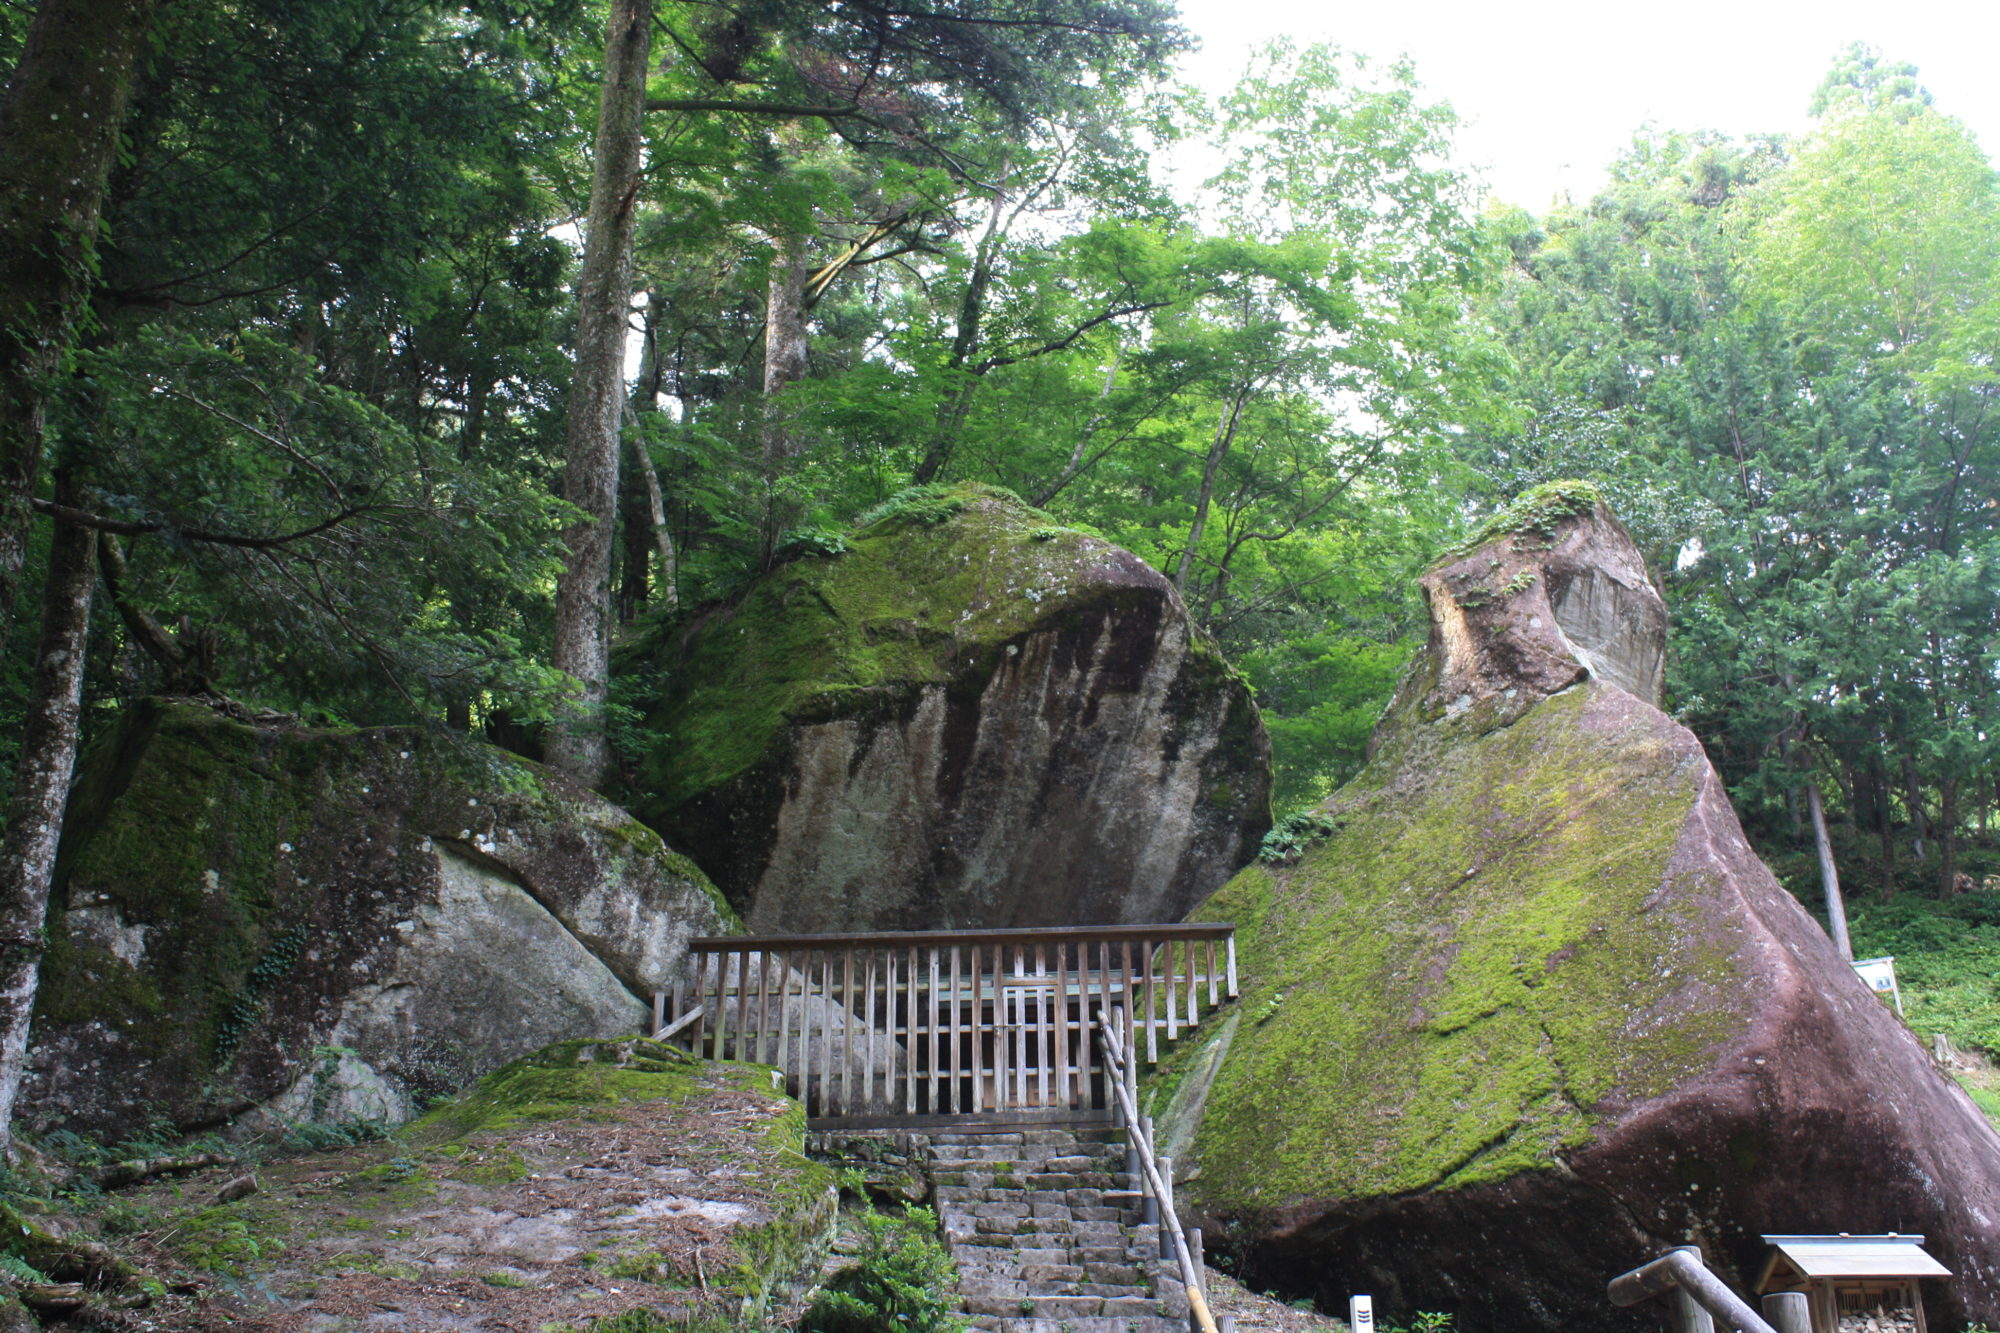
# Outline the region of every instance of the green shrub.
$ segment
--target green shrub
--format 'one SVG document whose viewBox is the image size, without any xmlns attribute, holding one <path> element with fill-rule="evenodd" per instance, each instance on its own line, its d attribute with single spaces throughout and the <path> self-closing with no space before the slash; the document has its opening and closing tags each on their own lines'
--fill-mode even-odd
<svg viewBox="0 0 2000 1333">
<path fill-rule="evenodd" d="M 845 536 L 839 532 L 817 527 L 802 527 L 789 530 L 783 534 L 776 551 L 777 559 L 784 561 L 815 557 L 836 557 L 847 552 L 849 547 Z"/>
<path fill-rule="evenodd" d="M 859 1263 L 836 1274 L 817 1294 L 800 1322 L 801 1333 L 960 1333 L 967 1325 L 958 1311 L 955 1267 L 936 1235 L 937 1219 L 928 1208 L 914 1207 L 897 1216 L 869 1211 L 862 1219 L 867 1232 Z"/>
<path fill-rule="evenodd" d="M 945 483 L 929 483 L 904 489 L 865 512 L 856 519 L 853 526 L 858 531 L 888 520 L 935 525 L 946 521 L 963 512 L 967 505 L 967 498 L 958 487 Z"/>
<path fill-rule="evenodd" d="M 1280 863 L 1295 860 L 1313 845 L 1334 833 L 1339 825 L 1329 816 L 1314 809 L 1294 813 L 1277 822 L 1260 843 L 1259 859 L 1267 863 Z"/>
</svg>

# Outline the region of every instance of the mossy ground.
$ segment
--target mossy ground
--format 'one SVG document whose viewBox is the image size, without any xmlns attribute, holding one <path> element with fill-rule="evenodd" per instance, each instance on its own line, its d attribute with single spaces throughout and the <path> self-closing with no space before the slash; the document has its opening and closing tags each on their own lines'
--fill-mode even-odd
<svg viewBox="0 0 2000 1333">
<path fill-rule="evenodd" d="M 1236 922 L 1244 987 L 1241 1025 L 1206 1107 L 1194 1195 L 1215 1212 L 1256 1212 L 1300 1201 L 1470 1185 L 1550 1166 L 1561 1151 L 1587 1140 L 1605 1107 L 1657 1095 L 1702 1065 L 1737 1017 L 1728 996 L 1733 954 L 1701 928 L 1696 884 L 1662 895 L 1670 857 L 1698 788 L 1700 752 L 1674 746 L 1653 718 L 1621 713 L 1618 694 L 1587 684 L 1543 702 L 1513 724 L 1453 748 L 1444 767 L 1366 772 L 1333 800 L 1338 829 L 1294 864 L 1248 868 L 1205 905 L 1198 917 Z M 1162 1070 L 1157 1085 L 1168 1088 L 1193 1050 Z"/>
<path fill-rule="evenodd" d="M 708 1318 L 754 1323 L 778 1313 L 797 1285 L 812 1277 L 836 1219 L 833 1173 L 805 1156 L 803 1110 L 772 1089 L 771 1071 L 763 1066 L 652 1061 L 644 1043 L 569 1042 L 517 1061 L 389 1140 L 340 1151 L 266 1160 L 257 1166 L 263 1189 L 238 1203 L 216 1204 L 214 1191 L 238 1166 L 154 1182 L 73 1214 L 69 1220 L 168 1280 L 180 1292 L 147 1310 L 148 1326 L 164 1330 L 341 1325 L 395 1307 L 421 1327 L 458 1327 L 477 1313 L 498 1327 L 597 1326 L 592 1322 L 643 1311 L 677 1325 Z"/>
</svg>

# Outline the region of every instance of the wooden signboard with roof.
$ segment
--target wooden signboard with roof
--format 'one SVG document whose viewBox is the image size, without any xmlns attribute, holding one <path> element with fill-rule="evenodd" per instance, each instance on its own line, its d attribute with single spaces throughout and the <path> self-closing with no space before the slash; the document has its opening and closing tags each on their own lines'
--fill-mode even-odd
<svg viewBox="0 0 2000 1333">
<path fill-rule="evenodd" d="M 1759 1296 L 1780 1292 L 1804 1292 L 1808 1298 L 1812 1333 L 1927 1333 L 1919 1288 L 1921 1278 L 1951 1276 L 1950 1272 L 1922 1249 L 1923 1235 L 1767 1235 L 1763 1238 L 1772 1248 L 1756 1287 Z"/>
</svg>

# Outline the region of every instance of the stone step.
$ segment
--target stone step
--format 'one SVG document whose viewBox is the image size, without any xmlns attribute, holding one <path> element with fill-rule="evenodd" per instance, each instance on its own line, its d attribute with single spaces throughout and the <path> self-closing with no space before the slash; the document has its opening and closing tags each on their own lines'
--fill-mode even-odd
<svg viewBox="0 0 2000 1333">
<path fill-rule="evenodd" d="M 1008 1317 L 986 1316 L 973 1318 L 972 1325 L 986 1333 L 1186 1333 L 1186 1321 L 1159 1317 L 1126 1318 L 1097 1316 L 1061 1320 L 1017 1316 Z"/>
</svg>

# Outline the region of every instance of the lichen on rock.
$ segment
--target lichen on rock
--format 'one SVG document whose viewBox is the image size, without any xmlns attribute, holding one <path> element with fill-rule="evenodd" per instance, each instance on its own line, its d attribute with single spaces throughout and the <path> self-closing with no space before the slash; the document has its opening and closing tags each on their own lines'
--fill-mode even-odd
<svg viewBox="0 0 2000 1333">
<path fill-rule="evenodd" d="M 1933 1317 L 2000 1312 L 1993 1260 L 2000 1234 L 2000 1143 L 1753 854 L 1696 739 L 1654 706 L 1667 618 L 1630 541 L 1594 496 L 1560 493 L 1424 574 L 1432 631 L 1383 720 L 1367 767 L 1323 807 L 1328 836 L 1295 857 L 1245 869 L 1195 914 L 1236 923 L 1244 988 L 1226 1050 L 1194 1043 L 1155 1075 L 1156 1101 L 1172 1132 L 1193 1142 L 1180 1161 L 1192 1209 L 1219 1226 L 1257 1279 L 1315 1289 L 1328 1300 L 1372 1290 L 1386 1308 L 1455 1310 L 1468 1329 L 1643 1321 L 1604 1306 L 1603 1282 L 1676 1243 L 1702 1242 L 1712 1264 L 1743 1285 L 1766 1232 L 1923 1232 L 1962 1280 L 1934 1296 Z"/>
<path fill-rule="evenodd" d="M 255 1111 L 301 1120 L 400 1119 L 520 1053 L 561 1037 L 613 1035 L 639 1027 L 654 988 L 669 987 L 683 965 L 686 938 L 732 928 L 716 889 L 622 810 L 545 769 L 475 741 L 414 729 L 335 730 L 249 725 L 195 703 L 148 700 L 138 704 L 84 759 L 61 854 L 23 1114 L 29 1125 L 117 1136 L 159 1121 L 185 1127 L 213 1125 Z"/>
<path fill-rule="evenodd" d="M 865 515 L 840 552 L 794 559 L 725 602 L 660 627 L 624 650 L 620 668 L 665 680 L 647 718 L 659 741 L 638 760 L 634 809 L 700 860 L 756 929 L 792 930 L 1176 919 L 1244 861 L 1269 822 L 1269 747 L 1250 694 L 1157 570 L 1097 537 L 1060 527 L 1005 492 L 963 484 L 917 488 Z"/>
</svg>

